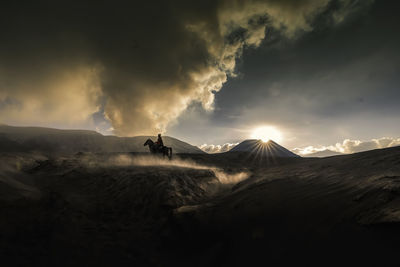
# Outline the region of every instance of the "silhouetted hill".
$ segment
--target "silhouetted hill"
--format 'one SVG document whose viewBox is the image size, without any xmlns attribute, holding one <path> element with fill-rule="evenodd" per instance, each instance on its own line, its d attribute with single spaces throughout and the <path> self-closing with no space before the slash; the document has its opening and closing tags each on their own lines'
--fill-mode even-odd
<svg viewBox="0 0 400 267">
<path fill-rule="evenodd" d="M 0 149 L 1 151 L 14 152 L 19 152 L 24 150 L 24 146 L 19 143 L 8 138 L 6 134 L 0 133 Z"/>
<path fill-rule="evenodd" d="M 57 153 L 64 153 L 68 154 L 80 152 L 93 152 L 97 153 L 118 152 L 148 152 L 148 147 L 144 147 L 143 145 L 147 138 L 156 139 L 155 136 L 122 137 L 112 136 L 104 136 L 94 131 L 84 130 L 64 130 L 40 127 L 20 127 L 0 125 L 0 150 L 4 152 L 24 152 L 35 151 Z M 166 146 L 171 146 L 174 153 L 196 153 L 205 154 L 202 150 L 187 143 L 171 137 L 165 136 L 163 139 Z"/>
<path fill-rule="evenodd" d="M 230 150 L 228 153 L 235 152 L 248 152 L 261 157 L 299 157 L 299 156 L 290 151 L 271 140 L 267 142 L 263 142 L 262 140 L 250 139 L 242 142 Z"/>
</svg>

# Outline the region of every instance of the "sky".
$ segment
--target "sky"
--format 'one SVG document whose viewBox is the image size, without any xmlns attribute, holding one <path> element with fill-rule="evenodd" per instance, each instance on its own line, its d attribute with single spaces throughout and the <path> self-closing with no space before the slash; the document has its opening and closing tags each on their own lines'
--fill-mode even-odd
<svg viewBox="0 0 400 267">
<path fill-rule="evenodd" d="M 400 33 L 397 1 L 380 0 L 287 0 L 241 1 L 237 0 L 183 1 L 62 1 L 42 1 L 10 2 L 2 6 L 0 20 L 0 123 L 25 126 L 42 126 L 69 129 L 89 129 L 120 136 L 154 135 L 158 132 L 181 139 L 211 152 L 225 151 L 237 143 L 253 136 L 254 129 L 265 126 L 280 132 L 280 144 L 301 154 L 327 149 L 349 153 L 364 148 L 378 148 L 400 144 L 400 112 L 399 97 Z"/>
</svg>

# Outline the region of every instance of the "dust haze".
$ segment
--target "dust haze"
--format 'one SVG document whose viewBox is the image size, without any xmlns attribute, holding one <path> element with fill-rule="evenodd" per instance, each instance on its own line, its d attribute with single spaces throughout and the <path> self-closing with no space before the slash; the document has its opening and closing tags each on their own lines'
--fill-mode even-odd
<svg viewBox="0 0 400 267">
<path fill-rule="evenodd" d="M 202 165 L 192 160 L 186 159 L 180 159 L 178 158 L 170 160 L 159 157 L 153 156 L 134 156 L 126 154 L 120 155 L 112 156 L 108 159 L 104 161 L 100 158 L 93 157 L 89 157 L 85 159 L 81 159 L 81 163 L 93 168 L 97 166 L 106 166 L 110 167 L 117 166 L 125 167 L 130 166 L 162 167 L 188 168 L 198 170 L 210 170 L 213 172 L 219 183 L 232 186 L 248 178 L 252 174 L 248 171 L 233 173 L 224 172 L 223 168 L 220 168 L 213 166 Z"/>
</svg>

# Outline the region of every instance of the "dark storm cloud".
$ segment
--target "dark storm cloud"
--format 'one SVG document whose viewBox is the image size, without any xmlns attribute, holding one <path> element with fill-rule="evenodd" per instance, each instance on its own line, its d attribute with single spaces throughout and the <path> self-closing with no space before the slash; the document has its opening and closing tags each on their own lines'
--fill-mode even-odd
<svg viewBox="0 0 400 267">
<path fill-rule="evenodd" d="M 265 28 L 274 29 L 287 38 L 295 38 L 302 33 L 313 30 L 315 19 L 328 10 L 333 9 L 329 14 L 332 24 L 340 23 L 359 6 L 357 1 L 341 0 L 337 1 L 321 0 L 291 0 L 239 1 L 151 1 L 145 2 L 125 1 L 31 1 L 26 3 L 14 2 L 2 7 L 0 19 L 0 104 L 0 119 L 8 123 L 37 124 L 61 124 L 73 126 L 87 124 L 92 115 L 104 109 L 105 118 L 109 119 L 117 134 L 124 135 L 144 134 L 158 130 L 162 131 L 185 111 L 192 102 L 199 102 L 205 110 L 213 110 L 214 94 L 220 90 L 229 76 L 235 76 L 236 59 L 240 57 L 246 47 L 258 47 L 265 37 Z"/>
<path fill-rule="evenodd" d="M 397 137 L 400 123 L 399 118 L 400 106 L 398 105 L 400 77 L 400 55 L 398 51 L 400 44 L 400 35 L 396 28 L 400 23 L 396 1 L 375 1 L 372 6 L 352 5 L 353 15 L 333 28 L 334 21 L 332 14 L 339 7 L 334 5 L 319 16 L 310 24 L 314 30 L 298 37 L 296 41 L 288 40 L 278 31 L 271 30 L 259 49 L 249 49 L 244 51 L 243 60 L 239 64 L 240 77 L 228 81 L 220 92 L 216 96 L 216 105 L 218 111 L 213 118 L 214 125 L 224 125 L 228 128 L 233 125 L 252 126 L 259 124 L 270 124 L 280 127 L 288 136 L 298 138 L 288 145 L 313 144 L 331 144 L 347 138 L 356 139 L 370 139 L 385 136 Z"/>
</svg>

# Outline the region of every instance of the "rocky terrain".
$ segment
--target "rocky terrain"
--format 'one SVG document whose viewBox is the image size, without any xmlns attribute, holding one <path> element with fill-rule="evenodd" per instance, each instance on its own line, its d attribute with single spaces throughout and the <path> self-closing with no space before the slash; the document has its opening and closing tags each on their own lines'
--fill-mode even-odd
<svg viewBox="0 0 400 267">
<path fill-rule="evenodd" d="M 81 153 L 65 156 L 15 152 L 1 153 L 0 174 L 0 256 L 3 266 L 230 266 L 288 265 L 301 264 L 319 266 L 355 265 L 374 266 L 394 266 L 400 264 L 398 256 L 400 245 L 400 148 L 396 147 L 347 155 L 324 158 L 282 158 L 256 157 L 245 152 L 214 154 L 177 154 L 172 161 L 164 160 L 137 153 Z"/>
</svg>

